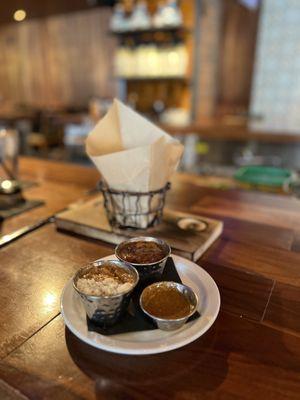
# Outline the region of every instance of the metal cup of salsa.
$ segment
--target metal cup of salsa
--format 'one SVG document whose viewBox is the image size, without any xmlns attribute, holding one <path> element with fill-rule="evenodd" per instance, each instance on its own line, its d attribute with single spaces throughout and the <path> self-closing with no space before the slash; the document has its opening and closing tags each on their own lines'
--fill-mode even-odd
<svg viewBox="0 0 300 400">
<path fill-rule="evenodd" d="M 159 329 L 169 331 L 175 330 L 181 328 L 189 318 L 196 312 L 198 305 L 198 300 L 197 296 L 191 288 L 183 284 L 170 281 L 161 281 L 163 282 L 154 283 L 146 287 L 143 291 L 140 297 L 140 306 L 144 313 L 151 318 L 157 325 Z"/>
<path fill-rule="evenodd" d="M 167 259 L 170 256 L 171 252 L 170 246 L 165 242 L 163 240 L 151 237 L 136 237 L 120 243 L 116 248 L 115 253 L 116 257 L 120 260 L 128 263 L 135 267 L 139 274 L 140 280 L 143 281 L 150 279 L 156 279 L 160 277 L 163 272 Z"/>
</svg>

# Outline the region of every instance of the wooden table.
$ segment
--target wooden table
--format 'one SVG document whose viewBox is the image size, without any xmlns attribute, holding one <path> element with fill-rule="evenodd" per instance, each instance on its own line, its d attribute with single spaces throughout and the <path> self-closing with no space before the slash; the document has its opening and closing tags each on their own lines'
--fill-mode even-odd
<svg viewBox="0 0 300 400">
<path fill-rule="evenodd" d="M 168 353 L 150 356 L 123 356 L 96 350 L 80 341 L 64 327 L 59 308 L 60 294 L 68 278 L 85 262 L 113 253 L 113 248 L 103 243 L 57 232 L 51 223 L 19 239 L 0 250 L 1 307 L 0 354 L 0 399 L 184 399 L 300 399 L 300 205 L 297 200 L 283 196 L 230 190 L 226 191 L 204 188 L 202 179 L 186 175 L 177 175 L 173 181 L 173 188 L 168 200 L 168 206 L 222 219 L 225 225 L 224 234 L 206 253 L 199 262 L 215 279 L 220 289 L 222 300 L 221 311 L 216 322 L 208 332 L 190 345 Z M 28 190 L 28 196 L 45 198 L 45 206 L 12 219 L 7 225 L 12 228 L 52 214 L 73 201 L 85 196 L 87 191 L 96 185 L 98 173 L 91 169 L 23 158 L 21 165 L 22 177 L 39 181 L 40 186 Z"/>
</svg>

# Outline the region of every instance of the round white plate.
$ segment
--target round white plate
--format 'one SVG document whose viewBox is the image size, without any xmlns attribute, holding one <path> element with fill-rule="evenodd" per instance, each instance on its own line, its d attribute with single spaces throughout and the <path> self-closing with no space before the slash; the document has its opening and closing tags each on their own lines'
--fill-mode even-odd
<svg viewBox="0 0 300 400">
<path fill-rule="evenodd" d="M 88 331 L 86 320 L 86 313 L 79 297 L 73 288 L 72 284 L 72 280 L 68 281 L 63 291 L 61 299 L 61 313 L 68 328 L 81 340 L 97 348 L 115 353 L 140 355 L 145 354 L 154 354 L 169 351 L 184 346 L 195 340 L 205 333 L 211 326 L 215 320 L 218 314 L 220 306 L 220 296 L 218 288 L 211 276 L 203 269 L 196 264 L 179 256 L 172 255 L 177 270 L 183 283 L 191 287 L 199 297 L 199 305 L 198 310 L 201 316 L 197 319 L 187 323 L 179 330 L 168 332 L 157 329 L 155 330 L 126 333 L 117 335 L 105 336 L 95 332 Z M 115 256 L 108 256 L 103 259 L 115 259 Z"/>
</svg>

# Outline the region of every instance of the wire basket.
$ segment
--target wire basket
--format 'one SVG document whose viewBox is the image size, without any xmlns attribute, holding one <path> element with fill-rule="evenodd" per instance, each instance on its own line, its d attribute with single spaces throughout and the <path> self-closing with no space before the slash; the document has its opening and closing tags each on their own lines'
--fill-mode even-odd
<svg viewBox="0 0 300 400">
<path fill-rule="evenodd" d="M 104 205 L 109 223 L 113 228 L 126 229 L 146 229 L 155 226 L 161 222 L 165 201 L 166 193 L 170 188 L 170 183 L 169 182 L 162 188 L 158 190 L 146 192 L 139 192 L 121 191 L 109 188 L 104 181 L 100 181 L 99 185 L 99 189 L 102 193 L 104 197 Z"/>
</svg>

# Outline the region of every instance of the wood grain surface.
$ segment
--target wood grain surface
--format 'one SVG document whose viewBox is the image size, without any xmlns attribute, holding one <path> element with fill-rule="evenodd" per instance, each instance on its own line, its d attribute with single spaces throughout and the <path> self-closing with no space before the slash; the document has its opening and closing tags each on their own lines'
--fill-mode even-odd
<svg viewBox="0 0 300 400">
<path fill-rule="evenodd" d="M 223 3 L 223 11 L 221 41 L 221 49 L 222 55 L 219 62 L 219 108 L 225 108 L 228 113 L 239 110 L 248 109 L 250 99 L 252 82 L 253 67 L 255 59 L 256 43 L 256 39 L 259 17 L 259 7 L 252 9 L 245 7 L 241 4 L 233 0 L 225 0 Z"/>
<path fill-rule="evenodd" d="M 222 312 L 213 327 L 200 339 L 178 350 L 163 354 L 148 356 L 124 356 L 97 350 L 83 343 L 64 327 L 60 316 L 52 321 L 24 344 L 0 363 L 0 374 L 7 382 L 23 392 L 28 398 L 41 399 L 140 399 L 262 399 L 268 397 L 274 399 L 298 399 L 300 370 L 300 350 L 298 338 L 288 334 L 282 335 L 280 331 Z"/>
<path fill-rule="evenodd" d="M 115 93 L 113 74 L 113 59 L 110 55 L 115 45 L 115 40 L 107 34 L 111 12 L 109 8 L 93 9 L 84 11 L 27 20 L 20 24 L 11 23 L 1 26 L 0 46 L 1 45 L 0 61 L 1 92 L 4 99 L 13 104 L 23 104 L 38 107 L 47 107 L 86 106 L 91 96 L 112 97 Z"/>
<path fill-rule="evenodd" d="M 63 234 L 57 233 L 52 223 L 24 237 L 1 250 L 1 264 L 0 277 L 2 284 L 5 289 L 0 292 L 0 301 L 3 317 L 7 316 L 0 332 L 0 356 L 6 354 L 25 340 L 29 336 L 59 313 L 60 294 L 67 280 L 83 265 L 89 261 L 108 255 L 112 252 L 111 248 L 91 242 L 86 243 L 81 238 L 74 238 Z M 12 296 L 12 293 L 17 293 L 17 296 Z"/>
<path fill-rule="evenodd" d="M 300 206 L 297 200 L 282 196 L 232 190 L 226 191 L 202 187 L 200 178 L 178 174 L 173 178 L 173 186 L 167 201 L 169 207 L 219 218 L 224 222 L 224 234 L 203 256 L 198 263 L 209 272 L 219 286 L 221 294 L 221 312 L 215 324 L 206 334 L 186 347 L 168 353 L 152 356 L 121 356 L 97 350 L 81 342 L 65 329 L 59 311 L 59 300 L 62 289 L 69 277 L 82 265 L 94 259 L 111 254 L 114 248 L 99 241 L 85 239 L 57 232 L 53 224 L 49 224 L 21 238 L 0 250 L 0 276 L 2 284 L 0 294 L 1 315 L 0 348 L 0 378 L 4 382 L 2 387 L 0 381 L 0 396 L 6 398 L 51 399 L 177 399 L 183 400 L 206 399 L 298 399 L 300 391 L 300 272 L 299 236 L 298 223 Z M 38 195 L 30 192 L 36 190 L 46 199 L 45 213 L 50 216 L 56 209 L 87 196 L 86 191 L 94 188 L 99 175 L 92 169 L 37 160 L 24 159 L 21 163 L 22 178 L 37 180 L 39 186 L 27 190 L 28 195 Z M 36 209 L 10 220 L 11 225 L 40 218 Z"/>
<path fill-rule="evenodd" d="M 45 204 L 34 209 L 4 221 L 0 226 L 0 236 L 8 234 L 26 225 L 30 225 L 40 220 L 48 217 L 66 208 L 69 204 L 85 198 L 88 192 L 95 187 L 99 178 L 99 174 L 92 168 L 77 167 L 76 165 L 70 165 L 59 163 L 53 163 L 46 161 L 22 158 L 20 161 L 20 168 L 22 172 L 22 179 L 32 183 L 34 185 L 24 191 L 24 197 L 29 200 L 34 199 L 43 200 Z"/>
</svg>

